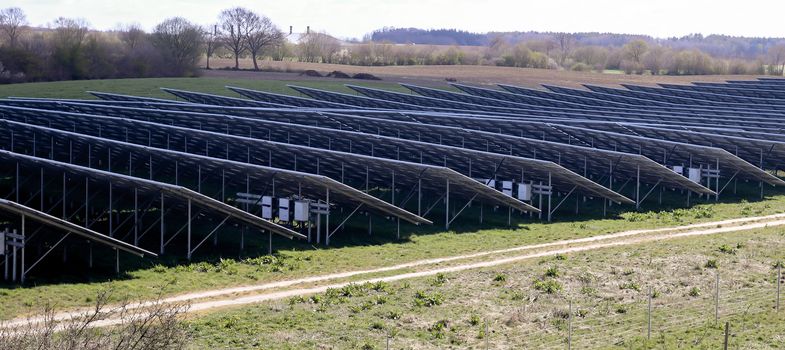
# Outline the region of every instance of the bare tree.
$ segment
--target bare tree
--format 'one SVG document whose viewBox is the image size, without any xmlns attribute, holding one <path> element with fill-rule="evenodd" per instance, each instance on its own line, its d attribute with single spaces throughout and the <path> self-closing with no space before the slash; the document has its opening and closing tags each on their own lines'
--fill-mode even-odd
<svg viewBox="0 0 785 350">
<path fill-rule="evenodd" d="M 23 28 L 28 24 L 25 13 L 19 7 L 11 7 L 0 10 L 0 32 L 7 37 L 9 46 L 14 47 L 17 45 L 19 37 L 21 34 Z"/>
<path fill-rule="evenodd" d="M 624 45 L 624 52 L 628 59 L 632 60 L 633 62 L 637 64 L 641 63 L 643 56 L 648 50 L 648 45 L 645 41 L 641 40 L 634 40 Z"/>
<path fill-rule="evenodd" d="M 54 21 L 55 29 L 55 42 L 56 46 L 71 48 L 79 48 L 86 38 L 88 31 L 88 24 L 85 19 L 77 18 L 69 18 L 59 17 Z"/>
<path fill-rule="evenodd" d="M 109 349 L 126 350 L 183 349 L 187 344 L 187 330 L 179 319 L 188 309 L 188 304 L 165 304 L 160 296 L 143 308 L 132 308 L 127 301 L 116 307 L 109 307 L 108 303 L 112 291 L 99 293 L 93 309 L 80 315 L 60 322 L 55 316 L 54 308 L 50 306 L 45 307 L 42 317 L 28 319 L 28 325 L 11 329 L 4 325 L 0 325 L 0 348 L 22 350 L 44 349 L 89 350 Z M 97 329 L 97 324 L 111 317 L 119 318 L 120 322 L 119 326 L 108 330 Z"/>
<path fill-rule="evenodd" d="M 218 25 L 215 24 L 203 29 L 204 35 L 205 46 L 206 56 L 206 69 L 210 70 L 210 57 L 222 46 L 221 34 L 218 29 Z"/>
<path fill-rule="evenodd" d="M 239 7 L 223 10 L 219 16 L 219 20 L 223 35 L 223 44 L 232 52 L 235 59 L 235 69 L 239 69 L 239 57 L 248 50 L 248 42 L 247 37 L 249 30 L 250 19 L 254 16 L 253 12 L 247 9 Z"/>
<path fill-rule="evenodd" d="M 119 35 L 120 40 L 125 44 L 128 50 L 133 50 L 139 47 L 140 44 L 144 41 L 146 34 L 138 23 L 133 23 L 126 26 L 120 28 Z"/>
<path fill-rule="evenodd" d="M 301 60 L 307 62 L 319 62 L 332 63 L 334 56 L 341 50 L 340 42 L 335 38 L 325 33 L 312 32 L 301 37 L 300 41 L 297 45 L 299 55 Z"/>
<path fill-rule="evenodd" d="M 573 49 L 573 45 L 575 40 L 573 35 L 569 33 L 556 33 L 556 38 L 559 54 L 558 58 L 560 66 L 564 66 L 567 59 L 571 53 Z"/>
<path fill-rule="evenodd" d="M 165 53 L 164 57 L 170 61 L 171 68 L 175 70 L 178 75 L 193 70 L 201 54 L 201 47 L 203 39 L 202 35 L 202 31 L 200 27 L 181 17 L 175 17 L 165 20 L 156 26 L 153 35 L 153 43 L 157 48 Z"/>
<path fill-rule="evenodd" d="M 248 21 L 246 38 L 246 45 L 251 55 L 255 71 L 259 69 L 257 61 L 257 57 L 262 53 L 265 48 L 277 45 L 283 40 L 283 34 L 279 28 L 273 24 L 271 20 L 265 16 L 256 14 L 251 12 L 247 19 Z"/>
<path fill-rule="evenodd" d="M 768 50 L 769 61 L 769 74 L 774 75 L 782 75 L 785 70 L 785 43 L 780 43 L 780 44 L 773 46 Z"/>
</svg>

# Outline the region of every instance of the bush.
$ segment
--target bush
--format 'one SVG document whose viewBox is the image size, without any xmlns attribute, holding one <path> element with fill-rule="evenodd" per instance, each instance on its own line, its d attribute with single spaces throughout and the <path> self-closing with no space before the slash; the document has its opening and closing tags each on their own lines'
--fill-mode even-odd
<svg viewBox="0 0 785 350">
<path fill-rule="evenodd" d="M 633 290 L 639 292 L 640 292 L 641 288 L 639 284 L 635 282 L 628 282 L 620 285 L 620 289 L 625 290 Z"/>
<path fill-rule="evenodd" d="M 716 259 L 709 259 L 706 263 L 704 267 L 710 269 L 717 269 L 718 267 L 718 263 Z"/>
<path fill-rule="evenodd" d="M 470 316 L 469 323 L 470 325 L 475 326 L 479 325 L 481 321 L 481 320 L 479 316 L 475 314 L 473 314 Z"/>
<path fill-rule="evenodd" d="M 553 267 L 550 267 L 546 270 L 545 275 L 546 277 L 550 277 L 554 278 L 559 277 L 560 274 L 557 267 L 555 266 L 551 266 Z"/>
<path fill-rule="evenodd" d="M 421 306 L 430 307 L 443 304 L 443 296 L 439 293 L 427 293 L 423 291 L 416 291 L 414 301 L 416 306 Z"/>
<path fill-rule="evenodd" d="M 737 250 L 737 249 L 730 246 L 726 244 L 721 245 L 718 249 L 721 253 L 728 254 L 736 254 Z"/>
<path fill-rule="evenodd" d="M 448 280 L 445 274 L 443 273 L 437 273 L 433 282 L 432 281 L 432 285 L 436 286 L 440 286 L 447 282 Z"/>
<path fill-rule="evenodd" d="M 440 339 L 444 338 L 446 329 L 448 328 L 448 321 L 446 320 L 439 320 L 428 328 L 428 330 L 435 339 Z"/>
<path fill-rule="evenodd" d="M 506 275 L 505 275 L 501 273 L 498 273 L 494 276 L 493 281 L 496 282 L 505 282 L 507 278 Z"/>
<path fill-rule="evenodd" d="M 562 285 L 558 281 L 552 280 L 536 280 L 534 283 L 534 288 L 539 291 L 549 294 L 553 294 L 557 293 L 562 290 Z"/>
<path fill-rule="evenodd" d="M 696 297 L 700 296 L 701 292 L 699 288 L 697 287 L 692 287 L 688 293 L 688 295 L 692 297 Z"/>
</svg>

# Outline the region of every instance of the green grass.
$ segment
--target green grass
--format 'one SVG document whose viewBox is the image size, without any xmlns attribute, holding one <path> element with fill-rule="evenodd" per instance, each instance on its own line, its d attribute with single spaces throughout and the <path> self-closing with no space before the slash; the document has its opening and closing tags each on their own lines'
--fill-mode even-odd
<svg viewBox="0 0 785 350">
<path fill-rule="evenodd" d="M 733 329 L 732 348 L 765 348 L 778 346 L 777 336 L 785 319 L 785 313 L 775 314 L 772 309 L 775 289 L 773 263 L 784 258 L 785 253 L 771 248 L 785 245 L 785 232 L 780 227 L 704 237 L 696 237 L 570 254 L 568 260 L 550 257 L 490 268 L 445 275 L 443 283 L 433 284 L 433 277 L 394 282 L 379 290 L 369 285 L 353 285 L 349 291 L 335 290 L 314 296 L 274 302 L 209 314 L 189 322 L 195 348 L 233 349 L 366 348 L 383 349 L 388 335 L 393 333 L 392 348 L 484 348 L 486 339 L 491 348 L 564 348 L 567 336 L 568 300 L 573 302 L 573 344 L 576 348 L 661 349 L 682 348 L 711 349 L 721 348 L 722 330 L 714 324 L 713 293 L 716 270 L 700 267 L 709 257 L 721 261 L 721 292 L 720 324 L 730 320 Z M 550 292 L 537 290 L 536 282 L 554 265 L 561 271 L 558 277 L 543 277 L 564 287 Z M 645 340 L 648 286 L 657 291 L 653 304 L 653 340 Z M 745 243 L 736 256 L 717 252 L 720 245 L 734 245 Z M 704 291 L 695 297 L 689 294 L 696 288 Z M 504 282 L 493 277 L 505 275 Z"/>
<path fill-rule="evenodd" d="M 293 80 L 264 80 L 213 78 L 161 78 L 90 80 L 52 82 L 0 85 L 0 99 L 11 96 L 20 97 L 66 98 L 84 99 L 93 97 L 84 91 L 98 91 L 149 97 L 173 99 L 173 96 L 160 90 L 161 87 L 165 87 L 237 97 L 241 96 L 225 88 L 227 85 L 293 95 L 298 93 L 285 85 L 289 84 L 338 91 L 348 93 L 356 93 L 344 86 L 347 82 L 343 80 L 336 80 L 332 78 L 325 78 L 318 80 L 296 80 L 297 75 L 292 74 Z M 381 88 L 403 92 L 409 91 L 396 83 L 360 81 L 351 81 L 351 84 L 370 87 Z"/>
<path fill-rule="evenodd" d="M 374 236 L 368 237 L 360 227 L 336 234 L 333 247 L 318 246 L 275 240 L 273 245 L 278 249 L 276 261 L 260 259 L 266 249 L 266 236 L 253 241 L 250 234 L 246 239 L 248 250 L 238 259 L 235 246 L 225 241 L 233 232 L 222 233 L 222 249 L 215 249 L 211 255 L 208 248 L 197 253 L 198 262 L 188 262 L 168 254 L 160 259 L 123 261 L 126 270 L 122 276 L 116 276 L 109 271 L 92 271 L 89 278 L 79 275 L 59 276 L 57 258 L 48 259 L 48 265 L 39 266 L 26 287 L 7 286 L 0 288 L 0 318 L 7 319 L 24 313 L 40 311 L 44 304 L 52 304 L 58 308 L 88 306 L 93 302 L 92 297 L 101 290 L 114 289 L 114 300 L 153 297 L 163 289 L 165 295 L 240 285 L 245 285 L 306 276 L 387 266 L 421 259 L 449 256 L 529 244 L 584 237 L 633 229 L 661 227 L 747 216 L 765 215 L 780 212 L 785 205 L 785 195 L 776 194 L 763 201 L 700 204 L 692 208 L 645 212 L 622 212 L 608 219 L 588 219 L 584 216 L 572 217 L 567 214 L 561 216 L 562 222 L 547 223 L 517 218 L 513 228 L 484 228 L 476 222 L 476 212 L 466 213 L 453 224 L 461 230 L 445 232 L 440 229 L 440 223 L 427 227 L 402 226 L 402 241 L 395 240 L 392 224 L 376 223 Z M 486 210 L 486 227 L 502 227 L 497 222 L 506 222 L 506 210 L 493 214 Z M 113 266 L 111 261 L 95 264 L 109 270 Z M 109 260 L 114 255 L 105 255 L 105 259 Z M 721 255 L 717 246 L 713 249 Z M 559 276 L 565 273 L 559 268 Z M 55 276 L 46 276 L 49 271 Z"/>
</svg>

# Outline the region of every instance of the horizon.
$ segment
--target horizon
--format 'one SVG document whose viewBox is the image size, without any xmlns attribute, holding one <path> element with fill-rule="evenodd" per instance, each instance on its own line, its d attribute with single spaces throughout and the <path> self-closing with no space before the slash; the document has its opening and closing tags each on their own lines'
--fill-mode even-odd
<svg viewBox="0 0 785 350">
<path fill-rule="evenodd" d="M 96 0 L 34 0 L 30 1 L 12 1 L 5 7 L 20 7 L 26 14 L 31 27 L 46 28 L 57 17 L 85 18 L 91 29 L 104 31 L 116 29 L 123 24 L 138 23 L 147 31 L 166 18 L 180 16 L 200 25 L 208 25 L 217 20 L 218 13 L 225 8 L 242 6 L 266 15 L 286 33 L 291 25 L 296 33 L 304 33 L 306 27 L 346 40 L 357 39 L 383 28 L 412 28 L 428 30 L 451 29 L 481 34 L 493 32 L 533 32 L 606 33 L 649 36 L 655 39 L 678 38 L 694 34 L 752 38 L 784 38 L 785 34 L 766 24 L 777 20 L 777 14 L 785 10 L 784 3 L 767 4 L 760 0 L 752 0 L 742 9 L 724 9 L 709 1 L 702 0 L 682 4 L 674 0 L 658 1 L 656 9 L 647 14 L 648 4 L 625 5 L 623 0 L 599 0 L 593 3 L 568 4 L 567 0 L 557 0 L 547 5 L 537 2 L 523 3 L 506 0 L 495 0 L 481 6 L 467 0 L 451 1 L 448 7 L 440 6 L 441 1 L 418 1 L 404 0 L 386 4 L 378 0 L 330 0 L 314 2 L 306 1 L 288 5 L 272 2 L 261 5 L 257 2 L 245 0 L 227 4 L 218 4 L 204 0 L 175 0 L 161 4 L 146 0 L 139 0 L 122 8 Z M 626 7 L 627 15 L 618 17 L 612 9 Z M 680 7 L 679 11 L 669 15 L 663 14 L 663 8 L 671 8 Z M 512 10 L 488 14 L 503 7 Z M 160 9 L 152 13 L 148 10 L 155 7 Z M 420 8 L 415 12 L 410 11 L 412 7 Z M 323 16 L 326 12 L 335 16 Z M 768 10 L 761 12 L 763 5 Z M 467 17 L 464 13 L 476 14 Z M 755 21 L 746 20 L 754 16 Z"/>
</svg>

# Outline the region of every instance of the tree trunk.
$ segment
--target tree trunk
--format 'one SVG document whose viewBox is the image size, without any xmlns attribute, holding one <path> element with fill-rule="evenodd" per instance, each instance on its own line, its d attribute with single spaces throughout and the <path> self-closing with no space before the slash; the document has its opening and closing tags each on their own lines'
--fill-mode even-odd
<svg viewBox="0 0 785 350">
<path fill-rule="evenodd" d="M 257 58 L 256 53 L 252 53 L 252 59 L 254 67 L 254 70 L 259 70 L 257 62 Z"/>
<path fill-rule="evenodd" d="M 239 53 L 237 52 L 236 51 L 234 56 L 235 60 L 235 70 L 238 70 L 239 68 Z"/>
</svg>

